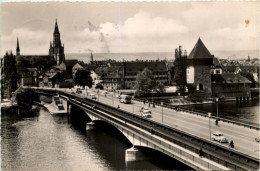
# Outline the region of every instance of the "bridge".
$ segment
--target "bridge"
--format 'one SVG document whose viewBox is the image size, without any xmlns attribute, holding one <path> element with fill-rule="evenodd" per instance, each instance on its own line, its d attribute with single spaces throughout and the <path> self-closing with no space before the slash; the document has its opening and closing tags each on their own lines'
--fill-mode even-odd
<svg viewBox="0 0 260 171">
<path fill-rule="evenodd" d="M 47 95 L 59 94 L 62 99 L 67 101 L 67 105 L 68 111 L 74 108 L 82 110 L 92 121 L 86 124 L 86 129 L 92 129 L 98 121 L 106 122 L 112 125 L 116 128 L 132 143 L 133 147 L 126 151 L 126 161 L 137 160 L 142 159 L 142 155 L 138 150 L 139 146 L 153 149 L 161 152 L 197 170 L 201 169 L 206 170 L 255 170 L 259 169 L 259 143 L 254 141 L 254 137 L 258 136 L 260 130 L 243 125 L 239 125 L 232 123 L 220 122 L 218 126 L 210 123 L 215 121 L 205 116 L 200 116 L 183 112 L 176 111 L 172 109 L 164 108 L 158 106 L 152 109 L 152 119 L 142 118 L 138 112 L 143 104 L 134 100 L 133 104 L 122 104 L 115 98 L 111 95 L 106 96 L 98 94 L 98 100 L 93 100 L 82 95 L 72 94 L 59 89 L 59 90 L 48 89 L 48 90 L 37 88 L 36 93 Z M 211 140 L 210 137 L 212 131 L 221 131 L 230 141 L 231 137 L 235 143 L 235 149 L 231 148 L 226 144 L 222 144 Z M 77 115 L 77 113 L 69 112 L 69 115 Z M 204 152 L 202 157 L 200 153 L 201 149 Z M 120 104 L 120 108 L 116 107 Z"/>
</svg>

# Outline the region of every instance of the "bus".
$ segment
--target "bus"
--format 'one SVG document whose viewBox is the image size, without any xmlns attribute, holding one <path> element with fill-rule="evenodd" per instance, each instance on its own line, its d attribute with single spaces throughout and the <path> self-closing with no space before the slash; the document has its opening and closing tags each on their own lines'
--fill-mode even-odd
<svg viewBox="0 0 260 171">
<path fill-rule="evenodd" d="M 128 95 L 120 95 L 120 100 L 119 98 L 120 103 L 126 103 L 124 104 L 131 103 L 132 96 Z"/>
</svg>

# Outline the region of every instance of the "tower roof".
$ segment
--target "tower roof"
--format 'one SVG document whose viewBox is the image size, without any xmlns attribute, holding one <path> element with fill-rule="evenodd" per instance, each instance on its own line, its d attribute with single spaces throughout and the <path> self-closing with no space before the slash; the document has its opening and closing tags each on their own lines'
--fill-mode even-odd
<svg viewBox="0 0 260 171">
<path fill-rule="evenodd" d="M 54 33 L 59 33 L 58 24 L 57 25 L 57 20 L 56 18 L 55 26 Z"/>
<path fill-rule="evenodd" d="M 188 57 L 188 59 L 198 59 L 213 58 L 213 57 L 208 50 L 201 40 L 200 38 L 199 38 L 196 44 L 191 52 Z"/>
</svg>

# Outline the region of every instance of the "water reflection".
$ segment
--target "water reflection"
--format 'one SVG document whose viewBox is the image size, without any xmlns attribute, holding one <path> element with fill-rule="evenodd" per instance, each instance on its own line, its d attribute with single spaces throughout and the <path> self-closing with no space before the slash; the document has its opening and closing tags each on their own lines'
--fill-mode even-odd
<svg viewBox="0 0 260 171">
<path fill-rule="evenodd" d="M 69 123 L 67 116 L 54 116 L 49 114 L 45 109 L 41 108 L 39 118 L 18 118 L 16 114 L 7 114 L 1 116 L 1 135 L 2 139 L 1 143 L 2 165 L 2 170 L 46 170 L 50 171 L 55 170 L 75 171 L 84 170 L 110 170 L 141 169 L 189 169 L 189 168 L 172 159 L 158 153 L 152 153 L 157 155 L 157 160 L 140 161 L 125 164 L 125 150 L 132 146 L 121 138 L 123 137 L 113 128 L 105 125 L 101 128 L 90 131 L 83 130 L 82 127 L 77 127 Z"/>
<path fill-rule="evenodd" d="M 245 102 L 239 103 L 241 102 L 236 103 L 235 101 L 229 102 L 219 102 L 219 107 L 218 105 L 219 112 L 219 116 L 224 118 L 233 120 L 238 121 L 242 121 L 242 122 L 259 124 L 259 99 L 255 99 L 255 100 L 247 102 Z M 210 104 L 196 105 L 189 106 L 189 108 L 209 112 L 216 116 L 217 111 L 217 105 L 215 102 L 214 104 Z"/>
<path fill-rule="evenodd" d="M 237 121 L 248 123 L 259 124 L 259 99 L 255 99 L 247 102 L 238 102 L 234 101 L 226 102 L 219 101 L 218 108 L 219 113 L 219 117 L 220 117 L 232 120 Z M 196 110 L 204 112 L 208 112 L 212 113 L 213 117 L 217 115 L 217 103 L 212 103 L 214 104 L 201 104 L 185 106 L 186 108 L 190 108 L 192 110 Z M 165 100 L 165 104 L 166 103 L 170 104 L 170 100 Z"/>
</svg>

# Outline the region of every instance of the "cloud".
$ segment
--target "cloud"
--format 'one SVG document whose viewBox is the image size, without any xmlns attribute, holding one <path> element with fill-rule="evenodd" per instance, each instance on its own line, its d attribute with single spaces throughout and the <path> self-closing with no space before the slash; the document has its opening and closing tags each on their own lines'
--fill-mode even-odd
<svg viewBox="0 0 260 171">
<path fill-rule="evenodd" d="M 130 6 L 121 7 L 122 9 L 120 15 L 121 21 L 117 14 L 111 13 L 118 10 L 115 6 L 109 13 L 108 10 L 97 11 L 96 9 L 91 11 L 85 9 L 82 11 L 58 20 L 62 41 L 65 45 L 65 53 L 94 51 L 92 53 L 125 52 L 174 52 L 174 49 L 180 45 L 189 53 L 194 46 L 199 36 L 209 50 L 243 50 L 258 49 L 258 27 L 259 19 L 257 13 L 256 3 L 250 3 L 212 2 L 176 3 L 164 3 L 164 7 L 160 3 L 149 6 L 151 4 L 141 6 L 134 9 Z M 52 35 L 53 28 L 45 28 L 29 29 L 34 22 L 29 25 L 14 29 L 14 27 L 18 27 L 14 21 L 12 25 L 8 27 L 4 24 L 6 30 L 12 30 L 11 35 L 2 34 L 2 50 L 15 49 L 16 43 L 16 37 L 18 32 L 20 42 L 21 54 L 29 54 L 48 53 L 49 45 L 49 41 L 53 38 Z M 18 16 L 10 12 L 13 16 L 13 18 Z M 245 23 L 246 19 L 250 21 L 248 24 Z M 30 15 L 26 20 L 30 20 Z M 52 19 L 46 19 L 47 22 Z M 37 22 L 36 26 L 40 25 Z"/>
<path fill-rule="evenodd" d="M 108 22 L 100 25 L 101 29 L 100 30 L 106 35 L 108 43 L 113 51 L 120 52 L 120 50 L 124 52 L 139 52 L 160 51 L 168 51 L 169 49 L 173 49 L 172 44 L 173 40 L 178 40 L 177 36 L 181 36 L 188 32 L 188 28 L 182 25 L 173 19 L 158 17 L 153 18 L 149 13 L 140 10 L 137 14 L 132 17 L 127 19 L 125 22 L 119 23 L 110 23 Z M 165 44 L 159 44 L 161 43 L 167 43 Z"/>
<path fill-rule="evenodd" d="M 48 52 L 50 38 L 48 41 L 48 37 L 51 38 L 51 35 L 45 31 L 41 30 L 31 30 L 27 28 L 23 27 L 16 29 L 13 30 L 9 36 L 3 36 L 1 41 L 6 43 L 2 43 L 2 50 L 12 50 L 14 53 L 16 48 L 16 43 L 17 37 L 19 38 L 19 42 L 20 46 L 21 54 L 47 54 Z"/>
</svg>

